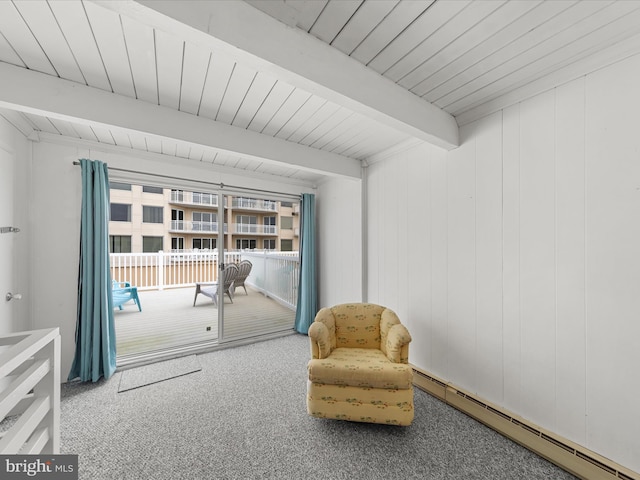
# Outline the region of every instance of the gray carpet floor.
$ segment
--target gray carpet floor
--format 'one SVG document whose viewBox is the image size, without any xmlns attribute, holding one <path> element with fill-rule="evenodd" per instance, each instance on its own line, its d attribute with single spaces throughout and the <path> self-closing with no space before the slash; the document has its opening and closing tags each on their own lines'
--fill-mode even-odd
<svg viewBox="0 0 640 480">
<path fill-rule="evenodd" d="M 196 372 L 202 370 L 197 355 L 185 356 L 125 370 L 119 376 L 120 379 L 118 391 L 121 393 L 126 391 L 175 378 L 184 375 Z"/>
<path fill-rule="evenodd" d="M 79 454 L 79 478 L 88 480 L 113 479 L 300 479 L 311 478 L 334 479 L 574 479 L 571 475 L 422 391 L 415 391 L 415 421 L 409 428 L 316 419 L 305 414 L 306 364 L 309 358 L 308 337 L 300 335 L 291 336 L 199 355 L 200 371 L 118 394 L 119 371 L 109 380 L 91 384 L 69 383 L 62 387 L 61 453 Z"/>
</svg>

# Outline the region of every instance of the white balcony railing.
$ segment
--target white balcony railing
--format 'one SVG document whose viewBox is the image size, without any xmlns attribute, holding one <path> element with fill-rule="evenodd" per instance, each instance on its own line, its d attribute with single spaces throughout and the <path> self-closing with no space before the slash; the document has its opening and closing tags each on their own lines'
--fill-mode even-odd
<svg viewBox="0 0 640 480">
<path fill-rule="evenodd" d="M 218 252 L 214 250 L 178 250 L 180 251 L 149 253 L 110 253 L 111 274 L 114 280 L 121 282 L 128 282 L 141 290 L 149 290 L 188 286 L 193 285 L 197 282 L 216 282 L 218 277 Z M 240 261 L 240 253 L 225 252 L 225 263 Z"/>
<path fill-rule="evenodd" d="M 0 434 L 0 454 L 59 454 L 60 450 L 60 336 L 58 328 L 16 333 L 0 336 L 0 422 L 9 417 L 15 416 L 12 426 L 6 431 Z"/>
<path fill-rule="evenodd" d="M 171 203 L 176 203 L 192 205 L 196 205 L 210 207 L 218 207 L 218 197 L 216 194 L 171 190 Z"/>
<path fill-rule="evenodd" d="M 277 227 L 274 225 L 266 225 L 252 224 L 236 223 L 234 226 L 234 232 L 238 234 L 245 234 L 268 235 L 277 235 Z"/>
<path fill-rule="evenodd" d="M 252 262 L 253 267 L 246 282 L 267 296 L 290 308 L 295 309 L 297 304 L 299 273 L 299 252 L 246 251 L 241 254 L 242 260 L 246 259 Z"/>
<path fill-rule="evenodd" d="M 232 199 L 232 207 L 238 209 L 258 210 L 265 211 L 277 211 L 277 203 L 274 201 L 240 197 L 236 197 Z"/>
<path fill-rule="evenodd" d="M 173 232 L 202 233 L 208 233 L 213 234 L 218 233 L 219 226 L 219 222 L 190 221 L 180 220 L 172 220 L 170 226 L 170 231 Z M 224 231 L 226 234 L 228 230 L 228 226 L 226 223 L 224 227 Z"/>
<path fill-rule="evenodd" d="M 170 252 L 144 253 L 118 253 L 110 255 L 112 278 L 120 282 L 128 282 L 142 290 L 149 290 L 191 286 L 198 282 L 216 282 L 218 278 L 218 250 L 194 250 L 190 251 L 178 250 Z M 299 252 L 243 251 L 241 252 L 225 252 L 225 263 L 237 263 L 244 259 L 250 260 L 254 266 L 246 282 L 270 297 L 291 308 L 297 304 L 297 296 L 299 269 Z"/>
<path fill-rule="evenodd" d="M 118 282 L 128 282 L 142 290 L 162 290 L 166 288 L 193 286 L 196 282 L 218 282 L 218 250 L 176 250 L 169 252 L 147 253 L 111 253 L 111 277 Z M 251 261 L 253 267 L 246 282 L 266 295 L 291 308 L 295 308 L 298 298 L 299 257 L 297 252 L 253 251 L 225 252 L 225 263 L 237 263 L 245 259 Z"/>
<path fill-rule="evenodd" d="M 219 226 L 219 222 L 188 221 L 182 220 L 171 220 L 170 228 L 170 232 L 196 233 L 207 233 L 214 234 L 218 233 Z M 272 235 L 278 235 L 277 228 L 275 225 L 265 225 L 253 224 L 237 223 L 233 225 L 234 233 L 241 234 Z M 224 233 L 228 233 L 228 224 L 224 224 Z"/>
</svg>

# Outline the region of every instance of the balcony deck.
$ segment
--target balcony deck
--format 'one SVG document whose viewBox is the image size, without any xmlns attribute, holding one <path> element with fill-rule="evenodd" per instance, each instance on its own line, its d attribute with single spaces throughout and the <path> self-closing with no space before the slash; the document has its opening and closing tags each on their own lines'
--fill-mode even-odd
<svg viewBox="0 0 640 480">
<path fill-rule="evenodd" d="M 114 309 L 118 365 L 124 365 L 138 361 L 143 357 L 188 347 L 201 348 L 218 345 L 218 310 L 209 297 L 199 295 L 193 307 L 195 287 L 184 287 L 161 290 L 138 291 L 143 311 L 141 313 L 133 303 L 126 304 L 122 310 Z M 274 300 L 247 286 L 248 294 L 241 288 L 234 294 L 233 303 L 225 296 L 224 310 L 225 318 L 223 335 L 225 340 L 237 340 L 264 335 L 293 332 L 295 312 Z"/>
</svg>

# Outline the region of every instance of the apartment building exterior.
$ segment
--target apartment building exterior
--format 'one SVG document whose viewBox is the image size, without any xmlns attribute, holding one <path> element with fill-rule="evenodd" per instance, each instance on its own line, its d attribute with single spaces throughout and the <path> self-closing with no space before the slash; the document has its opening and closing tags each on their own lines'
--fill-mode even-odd
<svg viewBox="0 0 640 480">
<path fill-rule="evenodd" d="M 218 216 L 218 194 L 112 182 L 110 186 L 111 215 L 109 225 L 110 253 L 151 253 L 160 251 L 211 250 L 218 248 L 218 235 L 220 228 L 224 228 L 224 249 L 230 251 L 253 249 L 280 251 L 299 251 L 299 204 L 232 195 L 224 196 L 224 217 L 221 222 Z"/>
</svg>

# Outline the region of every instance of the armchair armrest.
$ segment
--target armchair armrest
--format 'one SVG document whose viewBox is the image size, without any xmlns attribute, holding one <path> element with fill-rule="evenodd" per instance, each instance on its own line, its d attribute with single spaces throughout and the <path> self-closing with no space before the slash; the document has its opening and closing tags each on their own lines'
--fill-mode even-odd
<svg viewBox="0 0 640 480">
<path fill-rule="evenodd" d="M 314 321 L 307 332 L 311 342 L 311 355 L 313 359 L 320 359 L 328 357 L 331 351 L 331 343 L 329 330 L 323 322 L 318 321 Z"/>
<path fill-rule="evenodd" d="M 404 325 L 400 324 L 394 324 L 389 330 L 387 335 L 386 354 L 390 361 L 397 363 L 408 363 L 408 345 L 412 339 L 408 331 Z"/>
</svg>

